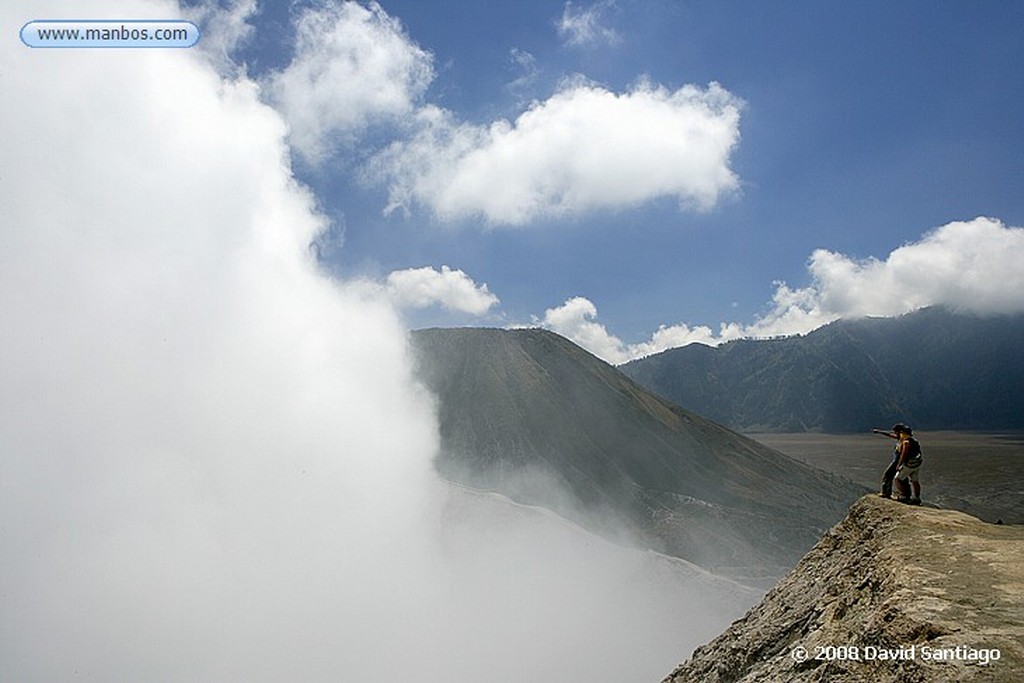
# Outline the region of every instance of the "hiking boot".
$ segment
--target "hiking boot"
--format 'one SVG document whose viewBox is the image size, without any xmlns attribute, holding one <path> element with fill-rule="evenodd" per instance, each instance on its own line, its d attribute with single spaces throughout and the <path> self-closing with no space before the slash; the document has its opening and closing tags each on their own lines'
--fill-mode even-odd
<svg viewBox="0 0 1024 683">
<path fill-rule="evenodd" d="M 898 502 L 906 504 L 912 504 L 912 499 L 905 497 L 900 497 L 896 499 L 898 500 Z"/>
<path fill-rule="evenodd" d="M 909 504 L 912 505 L 920 506 L 921 502 L 920 498 L 912 498 L 910 499 L 909 500 Z"/>
</svg>

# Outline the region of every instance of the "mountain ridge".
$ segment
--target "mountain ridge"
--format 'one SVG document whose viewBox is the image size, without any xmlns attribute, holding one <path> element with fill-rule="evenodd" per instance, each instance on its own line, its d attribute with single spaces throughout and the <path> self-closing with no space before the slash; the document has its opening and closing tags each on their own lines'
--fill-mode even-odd
<svg viewBox="0 0 1024 683">
<path fill-rule="evenodd" d="M 715 347 L 692 344 L 619 365 L 621 371 L 656 394 L 736 430 L 746 432 L 854 432 L 901 420 L 923 429 L 1024 429 L 1024 315 L 975 316 L 932 306 L 895 318 L 870 318 L 836 321 L 805 335 L 767 340 L 737 340 Z"/>
</svg>

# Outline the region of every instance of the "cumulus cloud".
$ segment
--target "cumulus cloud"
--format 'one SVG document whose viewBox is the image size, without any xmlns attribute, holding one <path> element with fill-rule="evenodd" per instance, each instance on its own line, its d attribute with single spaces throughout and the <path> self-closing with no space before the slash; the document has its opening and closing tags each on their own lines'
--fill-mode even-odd
<svg viewBox="0 0 1024 683">
<path fill-rule="evenodd" d="M 614 336 L 598 320 L 595 304 L 582 297 L 571 298 L 561 306 L 548 310 L 537 323 L 567 337 L 608 362 L 616 364 L 694 342 L 715 345 L 742 337 L 759 338 L 803 334 L 841 318 L 899 315 L 929 306 L 939 305 L 962 311 L 981 314 L 1024 313 L 1024 228 L 1010 227 L 995 219 L 982 217 L 969 221 L 951 222 L 924 235 L 921 240 L 896 248 L 883 261 L 874 257 L 860 260 L 822 248 L 813 252 L 807 265 L 812 284 L 797 289 L 778 281 L 768 312 L 751 323 L 722 322 L 717 333 L 708 327 L 679 324 L 660 327 L 647 342 L 629 344 Z"/>
<path fill-rule="evenodd" d="M 290 174 L 286 124 L 244 76 L 226 81 L 197 50 L 31 50 L 14 41 L 2 41 L 0 92 L 0 205 L 4 210 L 0 242 L 0 558 L 0 661 L 9 680 L 196 681 L 469 681 L 653 679 L 736 615 L 705 603 L 612 548 L 595 554 L 596 540 L 560 532 L 556 541 L 538 540 L 534 526 L 481 521 L 477 505 L 450 494 L 431 468 L 438 444 L 434 405 L 412 377 L 402 322 L 380 289 L 330 279 L 318 267 L 309 245 L 326 228 L 313 196 Z M 89 11 L 116 16 L 177 17 L 169 3 L 119 0 Z M 11 3 L 0 5 L 0 25 L 12 36 L 25 18 Z M 81 16 L 81 5 L 50 3 L 48 15 Z M 452 531 L 452 517 L 470 526 Z"/>
<path fill-rule="evenodd" d="M 783 283 L 778 284 L 771 312 L 757 323 L 757 328 L 769 333 L 786 334 L 821 325 L 837 318 L 896 315 L 931 305 L 942 305 L 955 309 L 979 313 L 1014 313 L 1024 311 L 1024 242 L 1024 228 L 1007 226 L 994 218 L 980 217 L 970 221 L 951 222 L 924 235 L 921 240 L 898 247 L 883 260 L 872 258 L 858 260 L 836 252 L 820 249 L 812 253 L 808 266 L 812 281 L 808 287 L 794 289 Z"/>
<path fill-rule="evenodd" d="M 565 4 L 562 16 L 557 23 L 558 34 L 568 46 L 582 46 L 598 44 L 608 44 L 612 45 L 622 42 L 619 34 L 613 29 L 606 26 L 608 12 L 614 8 L 615 4 L 614 0 L 602 0 L 585 8 L 577 7 L 570 1 Z"/>
<path fill-rule="evenodd" d="M 386 285 L 387 294 L 398 307 L 424 308 L 434 305 L 439 305 L 448 310 L 463 312 L 475 315 L 482 315 L 499 302 L 498 297 L 490 292 L 486 284 L 478 285 L 461 270 L 453 270 L 443 265 L 439 271 L 431 267 L 424 267 L 394 271 L 388 275 Z"/>
<path fill-rule="evenodd" d="M 660 327 L 647 342 L 628 344 L 608 331 L 604 325 L 597 321 L 597 308 L 591 301 L 583 297 L 574 297 L 557 307 L 546 310 L 543 318 L 534 322 L 573 341 L 600 358 L 612 364 L 619 364 L 673 347 L 682 346 L 695 342 L 710 344 L 720 343 L 726 335 L 732 335 L 737 331 L 724 324 L 718 336 L 707 326 L 690 327 L 684 324 Z"/>
<path fill-rule="evenodd" d="M 365 6 L 351 1 L 338 4 L 318 4 L 304 10 L 296 21 L 296 53 L 289 66 L 268 76 L 263 85 L 267 98 L 287 120 L 291 145 L 308 163 L 321 164 L 344 144 L 365 144 L 379 151 L 362 170 L 363 179 L 389 187 L 388 212 L 423 205 L 444 222 L 479 217 L 494 225 L 519 225 L 539 219 L 564 217 L 595 210 L 626 208 L 657 198 L 674 197 L 686 208 L 707 210 L 739 186 L 728 164 L 738 140 L 740 101 L 716 83 L 704 88 L 688 85 L 675 90 L 645 82 L 619 94 L 576 78 L 545 101 L 536 102 L 512 122 L 500 120 L 486 126 L 462 122 L 449 111 L 422 101 L 434 77 L 433 60 L 377 2 Z M 601 22 L 613 3 L 600 2 L 584 10 L 567 3 L 559 31 L 574 44 L 615 37 Z M 534 56 L 514 47 L 509 57 L 518 74 L 507 88 L 519 97 L 532 87 L 539 72 Z M 251 2 L 240 0 L 231 12 L 213 13 L 229 28 L 228 35 L 241 35 Z M 365 136 L 372 129 L 382 136 Z"/>
<path fill-rule="evenodd" d="M 374 160 L 370 175 L 390 185 L 390 210 L 423 204 L 444 221 L 481 216 L 494 225 L 519 225 L 539 219 L 633 206 L 660 197 L 675 197 L 685 207 L 706 211 L 738 186 L 738 179 L 729 167 L 731 154 L 739 139 L 740 101 L 716 83 L 704 88 L 688 85 L 675 90 L 645 82 L 622 94 L 591 84 L 574 81 L 543 102 L 537 102 L 513 122 L 499 121 L 486 127 L 456 122 L 449 112 L 428 106 L 419 112 L 420 131 L 414 138 L 394 143 Z"/>
<path fill-rule="evenodd" d="M 545 327 L 575 342 L 597 356 L 611 363 L 624 362 L 625 353 L 621 340 L 609 334 L 605 327 L 595 321 L 597 314 L 596 306 L 585 297 L 575 297 L 568 300 L 561 306 L 546 310 L 544 318 L 539 322 Z"/>
<path fill-rule="evenodd" d="M 291 145 L 309 161 L 317 162 L 325 159 L 339 141 L 349 141 L 378 121 L 394 121 L 413 112 L 434 76 L 432 55 L 417 45 L 405 32 L 398 20 L 389 16 L 376 1 L 366 6 L 347 0 L 341 3 L 326 3 L 305 9 L 297 18 L 295 56 L 286 68 L 268 77 L 266 87 L 269 98 L 289 123 Z"/>
</svg>

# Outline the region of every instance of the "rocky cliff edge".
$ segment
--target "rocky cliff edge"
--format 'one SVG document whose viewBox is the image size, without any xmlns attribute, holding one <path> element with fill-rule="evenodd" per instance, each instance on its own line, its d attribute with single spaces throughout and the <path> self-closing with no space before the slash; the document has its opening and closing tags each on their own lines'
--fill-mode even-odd
<svg viewBox="0 0 1024 683">
<path fill-rule="evenodd" d="M 846 518 L 832 529 L 762 601 L 712 642 L 700 647 L 662 683 L 746 683 L 776 681 L 930 682 L 1024 680 L 1024 526 L 988 524 L 961 512 L 903 505 L 874 495 L 863 497 L 852 506 Z"/>
</svg>

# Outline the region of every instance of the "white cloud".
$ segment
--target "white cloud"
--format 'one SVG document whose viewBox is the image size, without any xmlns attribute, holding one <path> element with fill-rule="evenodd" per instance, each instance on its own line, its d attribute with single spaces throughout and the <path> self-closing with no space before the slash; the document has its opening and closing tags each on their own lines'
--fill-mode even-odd
<svg viewBox="0 0 1024 683">
<path fill-rule="evenodd" d="M 413 112 L 434 76 L 431 54 L 412 42 L 396 18 L 390 17 L 375 1 L 366 7 L 354 1 L 337 4 L 329 3 L 304 10 L 297 20 L 295 55 L 288 67 L 268 78 L 266 85 L 268 96 L 289 124 L 291 145 L 312 162 L 322 161 L 339 141 L 349 142 L 376 122 L 394 121 Z"/>
<path fill-rule="evenodd" d="M 608 332 L 604 326 L 596 322 L 597 310 L 593 303 L 584 297 L 575 297 L 568 300 L 561 306 L 546 310 L 543 320 L 539 321 L 541 325 L 573 341 L 597 356 L 611 363 L 620 363 L 627 359 L 622 341 Z"/>
<path fill-rule="evenodd" d="M 970 221 L 949 223 L 924 235 L 921 240 L 894 249 L 884 261 L 874 258 L 859 260 L 824 249 L 813 251 L 808 264 L 812 284 L 803 288 L 792 288 L 783 282 L 777 282 L 769 312 L 752 323 L 722 322 L 717 333 L 704 325 L 692 328 L 684 324 L 660 327 L 648 341 L 629 345 L 609 332 L 597 319 L 596 307 L 586 298 L 577 297 L 556 308 L 547 310 L 540 324 L 569 338 L 608 362 L 616 364 L 671 348 L 695 342 L 714 345 L 742 337 L 763 338 L 807 333 L 838 319 L 898 315 L 936 304 L 957 310 L 981 314 L 1024 313 L 1024 228 L 1007 226 L 995 219 L 980 217 Z"/>
<path fill-rule="evenodd" d="M 387 636 L 425 657 L 409 620 L 428 600 L 421 570 L 393 560 L 430 534 L 424 519 L 440 492 L 431 464 L 438 440 L 430 401 L 416 389 L 406 359 L 405 332 L 392 308 L 319 274 L 308 246 L 324 225 L 311 195 L 289 173 L 284 124 L 248 80 L 222 81 L 199 52 L 176 50 L 33 50 L 3 40 L 0 123 L 0 201 L 4 214 L 0 243 L 0 446 L 4 461 L 0 485 L 1 658 L 5 679 L 35 680 L 239 680 L 371 680 L 365 664 L 344 661 L 349 649 L 391 659 L 374 619 L 390 622 Z M 174 17 L 177 9 L 165 3 L 119 2 L 106 6 L 124 16 Z M 24 13 L 7 4 L 0 9 L 0 25 L 12 36 Z M 81 6 L 49 4 L 52 16 L 82 16 Z M 391 602 L 361 598 L 386 588 Z"/>
<path fill-rule="evenodd" d="M 605 25 L 609 11 L 614 8 L 615 0 L 601 0 L 586 8 L 578 8 L 571 2 L 566 2 L 562 16 L 557 23 L 558 32 L 568 46 L 581 46 L 597 44 L 607 44 L 614 45 L 621 41 L 619 34 L 613 29 Z"/>
<path fill-rule="evenodd" d="M 812 279 L 810 286 L 795 289 L 778 282 L 771 311 L 747 329 L 755 335 L 768 335 L 803 333 L 839 318 L 897 315 L 931 305 L 941 305 L 978 314 L 1024 312 L 1024 228 L 1008 227 L 996 219 L 980 217 L 970 221 L 951 222 L 924 235 L 921 240 L 896 248 L 883 260 L 872 258 L 858 260 L 836 252 L 820 249 L 812 253 L 807 267 Z"/>
<path fill-rule="evenodd" d="M 254 26 L 248 21 L 258 13 L 257 0 L 230 0 L 226 5 L 216 0 L 205 0 L 186 9 L 185 14 L 200 27 L 202 38 L 196 48 L 206 54 L 220 71 L 227 74 L 235 73 L 237 66 L 232 59 L 232 54 L 254 36 Z"/>
<path fill-rule="evenodd" d="M 378 126 L 394 125 L 403 135 L 374 157 L 364 170 L 364 177 L 389 187 L 388 212 L 422 204 L 444 221 L 481 217 L 495 225 L 519 225 L 539 219 L 576 215 L 595 210 L 625 208 L 661 197 L 675 197 L 685 207 L 705 211 L 739 186 L 728 162 L 738 141 L 740 101 L 715 83 L 704 89 L 691 85 L 674 90 L 644 82 L 621 94 L 576 79 L 544 102 L 536 102 L 513 122 L 501 120 L 485 126 L 459 122 L 452 113 L 421 101 L 434 76 L 432 55 L 416 44 L 378 4 L 345 3 L 307 8 L 296 21 L 296 53 L 290 65 L 264 79 L 266 96 L 287 120 L 291 145 L 310 163 L 321 163 L 342 145 L 370 139 L 364 134 Z M 613 5 L 602 1 L 583 11 L 566 4 L 562 30 L 575 41 L 613 35 L 599 23 Z M 509 55 L 519 74 L 507 87 L 520 96 L 533 86 L 539 72 L 534 56 L 515 48 Z M 244 12 L 238 10 L 230 26 L 244 26 Z"/>
<path fill-rule="evenodd" d="M 394 271 L 387 276 L 386 290 L 389 297 L 398 307 L 424 308 L 437 304 L 448 310 L 464 312 L 475 315 L 482 315 L 499 302 L 497 296 L 489 292 L 486 284 L 478 285 L 461 270 L 453 270 L 443 265 L 440 271 L 430 267 L 426 267 Z"/>
<path fill-rule="evenodd" d="M 518 75 L 506 85 L 506 90 L 520 98 L 533 89 L 540 73 L 540 69 L 534 56 L 527 51 L 514 47 L 509 51 L 509 67 Z"/>
<path fill-rule="evenodd" d="M 619 364 L 668 349 L 696 342 L 708 344 L 716 344 L 739 335 L 735 326 L 722 326 L 718 335 L 706 326 L 690 327 L 684 324 L 660 327 L 647 342 L 628 344 L 609 332 L 604 325 L 598 322 L 596 305 L 584 297 L 573 297 L 558 307 L 546 310 L 543 318 L 534 322 L 571 340 L 610 364 Z"/>
<path fill-rule="evenodd" d="M 501 120 L 486 127 L 456 123 L 450 113 L 430 106 L 419 111 L 421 130 L 413 139 L 394 143 L 376 158 L 370 175 L 390 184 L 390 210 L 423 203 L 444 221 L 482 216 L 492 224 L 519 225 L 535 220 L 633 206 L 660 197 L 675 197 L 686 207 L 705 211 L 738 187 L 738 179 L 729 167 L 730 156 L 739 139 L 740 101 L 716 83 L 705 89 L 689 85 L 674 91 L 645 82 L 625 93 L 615 93 L 596 85 L 576 82 L 568 85 L 546 101 L 537 103 L 511 123 Z"/>
</svg>

